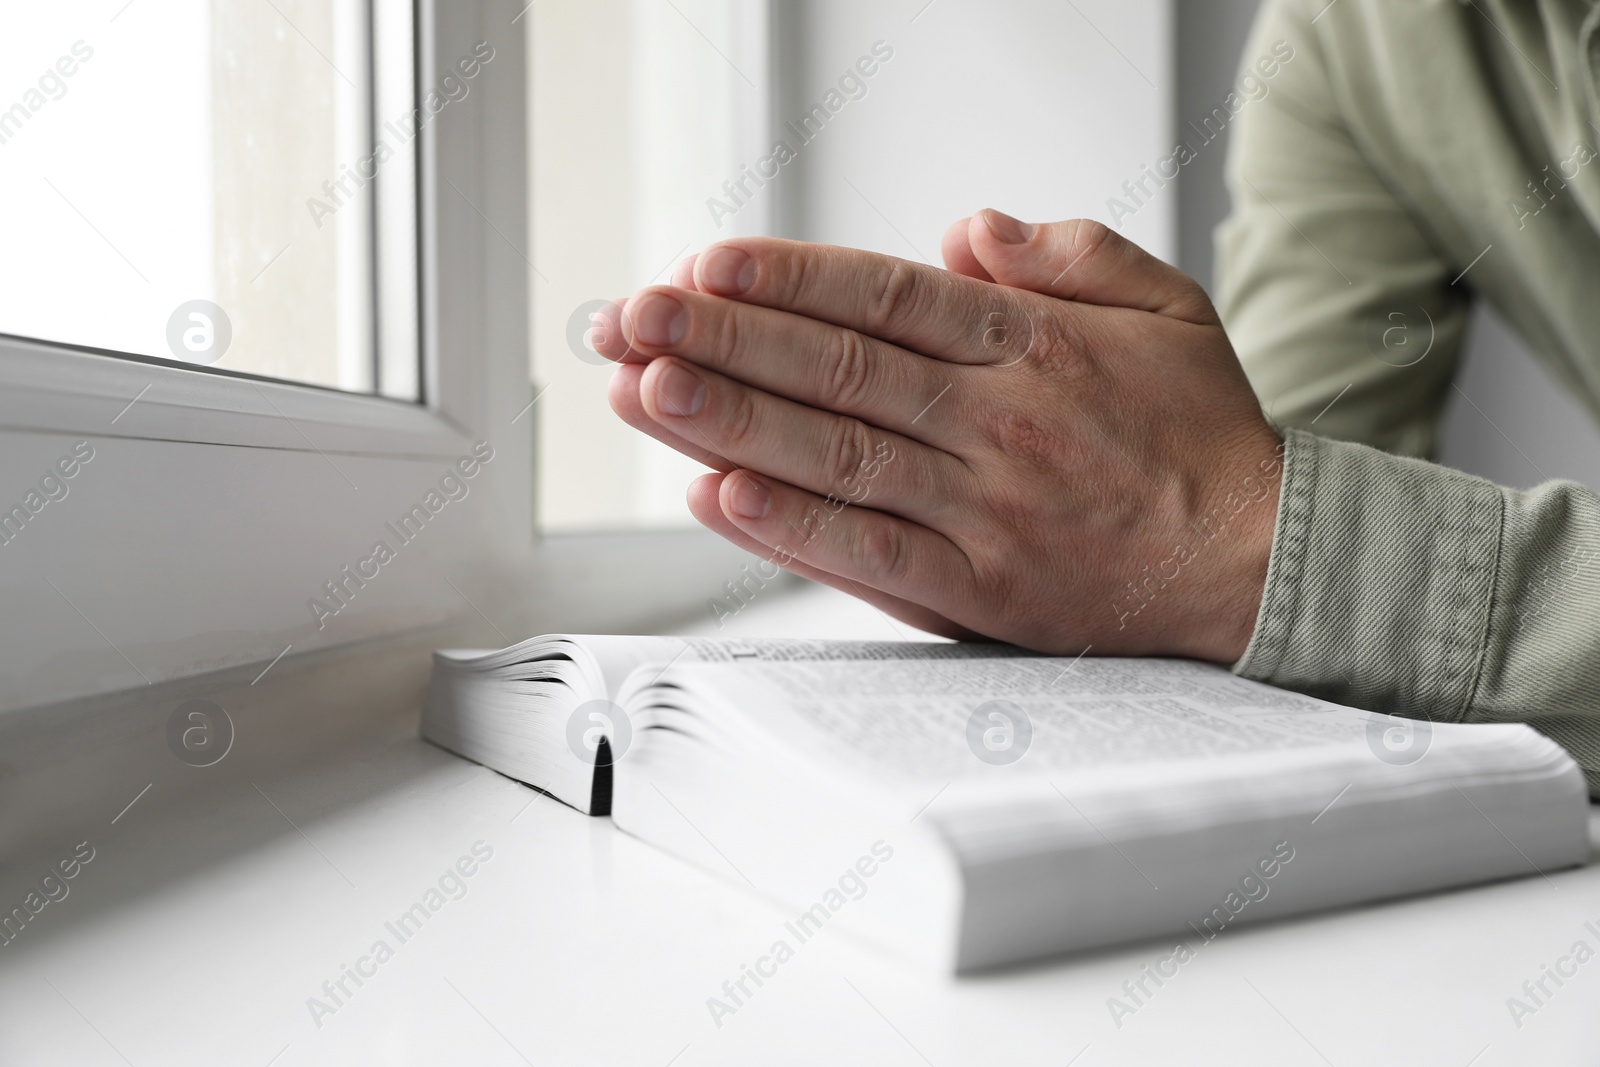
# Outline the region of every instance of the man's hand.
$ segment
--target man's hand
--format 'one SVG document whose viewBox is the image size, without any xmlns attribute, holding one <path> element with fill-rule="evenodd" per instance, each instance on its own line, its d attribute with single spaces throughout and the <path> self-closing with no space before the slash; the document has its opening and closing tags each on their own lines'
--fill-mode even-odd
<svg viewBox="0 0 1600 1067">
<path fill-rule="evenodd" d="M 671 285 L 635 293 L 598 342 L 603 354 L 624 363 L 612 380 L 611 404 L 627 422 L 717 469 L 690 486 L 690 509 L 711 529 L 798 572 L 857 594 L 913 625 L 955 636 L 988 636 L 1051 652 L 1177 654 L 1228 662 L 1240 657 L 1253 630 L 1270 551 L 1278 491 L 1280 441 L 1263 416 L 1208 299 L 1196 283 L 1095 223 L 1079 221 L 1032 227 L 987 211 L 945 239 L 946 255 L 958 274 L 866 252 L 767 239 L 718 243 L 681 268 Z"/>
</svg>

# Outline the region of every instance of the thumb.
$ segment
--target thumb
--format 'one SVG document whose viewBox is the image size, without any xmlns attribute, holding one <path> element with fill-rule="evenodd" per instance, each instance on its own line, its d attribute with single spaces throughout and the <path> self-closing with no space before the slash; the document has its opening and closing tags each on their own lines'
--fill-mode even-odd
<svg viewBox="0 0 1600 1067">
<path fill-rule="evenodd" d="M 1099 222 L 1083 219 L 1035 225 L 1022 222 L 993 209 L 983 209 L 968 222 L 967 242 L 974 258 L 997 283 L 1083 303 L 1139 309 L 1203 325 L 1216 325 L 1220 322 L 1210 301 L 1199 284 L 1178 269 L 1154 257 Z"/>
<path fill-rule="evenodd" d="M 965 217 L 952 224 L 945 232 L 941 240 L 941 250 L 946 269 L 954 273 L 986 282 L 996 281 L 977 259 L 971 247 L 968 235 L 972 217 Z"/>
</svg>

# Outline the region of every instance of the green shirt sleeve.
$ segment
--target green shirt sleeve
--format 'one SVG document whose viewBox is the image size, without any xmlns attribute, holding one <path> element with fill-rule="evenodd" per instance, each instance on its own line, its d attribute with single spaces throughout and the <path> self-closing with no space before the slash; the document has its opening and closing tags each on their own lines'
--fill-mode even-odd
<svg viewBox="0 0 1600 1067">
<path fill-rule="evenodd" d="M 1413 457 L 1433 455 L 1437 420 L 1456 369 L 1470 299 L 1451 283 L 1459 270 L 1382 169 L 1359 127 L 1351 125 L 1310 20 L 1316 11 L 1297 0 L 1267 0 L 1245 55 L 1246 65 L 1284 43 L 1294 54 L 1233 120 L 1229 178 L 1235 212 L 1218 232 L 1219 311 L 1267 412 L 1287 430 L 1284 479 L 1269 572 L 1253 640 L 1234 670 L 1245 676 L 1361 707 L 1440 722 L 1527 722 L 1565 746 L 1584 767 L 1591 794 L 1600 799 L 1600 497 L 1578 485 L 1558 481 L 1521 493 Z"/>
<path fill-rule="evenodd" d="M 1592 796 L 1600 798 L 1600 497 L 1571 482 L 1551 482 L 1524 493 L 1430 463 L 1291 429 L 1287 433 L 1282 492 L 1266 586 L 1253 640 L 1234 670 L 1248 677 L 1364 708 L 1439 722 L 1527 722 L 1564 746 L 1584 768 Z"/>
<path fill-rule="evenodd" d="M 1233 212 L 1217 231 L 1217 306 L 1245 370 L 1273 421 L 1410 455 L 1433 456 L 1437 421 L 1457 367 L 1471 301 L 1463 289 L 1450 285 L 1460 268 L 1445 259 L 1350 123 L 1328 70 L 1329 59 L 1309 20 L 1316 13 L 1297 0 L 1266 0 L 1244 53 L 1243 68 L 1254 71 L 1266 95 L 1245 102 L 1231 122 L 1227 176 Z M 1260 59 L 1282 57 L 1272 78 L 1260 77 Z"/>
</svg>

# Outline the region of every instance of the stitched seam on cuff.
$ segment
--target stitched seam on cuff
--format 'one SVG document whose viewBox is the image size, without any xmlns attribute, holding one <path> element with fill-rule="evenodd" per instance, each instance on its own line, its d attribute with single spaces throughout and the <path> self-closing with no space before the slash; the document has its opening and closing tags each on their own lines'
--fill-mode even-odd
<svg viewBox="0 0 1600 1067">
<path fill-rule="evenodd" d="M 1310 537 L 1321 444 L 1315 436 L 1290 428 L 1285 435 L 1284 473 L 1277 524 L 1256 631 L 1246 651 L 1234 669 L 1239 674 L 1269 681 L 1275 678 L 1298 615 L 1307 543 Z"/>
<path fill-rule="evenodd" d="M 1452 709 L 1451 722 L 1465 722 L 1475 704 L 1485 665 L 1495 611 L 1501 600 L 1501 568 L 1505 544 L 1506 490 L 1498 488 L 1493 497 L 1492 517 L 1488 516 L 1484 525 L 1492 527 L 1494 546 L 1484 566 L 1478 570 L 1487 572 L 1487 595 L 1481 596 L 1476 619 L 1475 633 L 1466 633 L 1467 637 L 1476 637 L 1469 651 L 1470 658 L 1469 672 L 1463 697 L 1456 708 Z"/>
<path fill-rule="evenodd" d="M 1461 490 L 1472 494 L 1470 514 L 1440 528 L 1442 534 L 1425 561 L 1428 569 L 1442 578 L 1421 614 L 1427 621 L 1418 629 L 1413 658 L 1419 668 L 1407 679 L 1397 666 L 1381 659 L 1357 664 L 1355 670 L 1373 672 L 1369 681 L 1379 680 L 1382 673 L 1395 713 L 1445 722 L 1459 722 L 1470 702 L 1482 666 L 1499 549 L 1503 494 L 1497 487 L 1475 488 L 1459 485 L 1439 487 L 1446 494 Z M 1437 504 L 1441 498 L 1435 494 L 1424 505 Z"/>
</svg>

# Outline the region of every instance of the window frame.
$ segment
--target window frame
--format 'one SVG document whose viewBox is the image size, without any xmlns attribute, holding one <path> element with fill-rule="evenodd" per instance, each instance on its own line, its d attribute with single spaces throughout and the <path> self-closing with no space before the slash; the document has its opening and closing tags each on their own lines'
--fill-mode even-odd
<svg viewBox="0 0 1600 1067">
<path fill-rule="evenodd" d="M 527 38 L 520 14 L 494 0 L 417 0 L 416 29 L 419 98 L 482 40 L 496 49 L 464 100 L 433 117 L 417 137 L 421 404 L 36 340 L 0 336 L 0 510 L 38 478 L 40 463 L 82 437 L 120 458 L 102 463 L 63 503 L 36 514 L 54 528 L 0 546 L 0 598 L 31 607 L 36 623 L 0 645 L 0 712 L 206 673 L 352 647 L 481 616 L 510 641 L 572 624 L 626 628 L 704 607 L 751 557 L 706 532 L 656 531 L 540 539 L 535 516 L 534 426 L 538 413 L 531 372 Z M 449 520 L 375 591 L 355 594 L 333 628 L 319 629 L 298 601 L 372 540 L 381 520 L 434 484 L 477 441 L 491 442 L 496 458 Z M 293 546 L 260 516 L 289 514 L 297 523 Z M 324 464 L 360 471 L 361 486 L 339 484 Z M 225 608 L 203 602 L 211 585 L 228 598 Z M 182 573 L 183 595 L 174 597 L 173 573 Z M 183 536 L 203 524 L 210 540 Z M 147 533 L 104 537 L 119 528 Z"/>
</svg>

